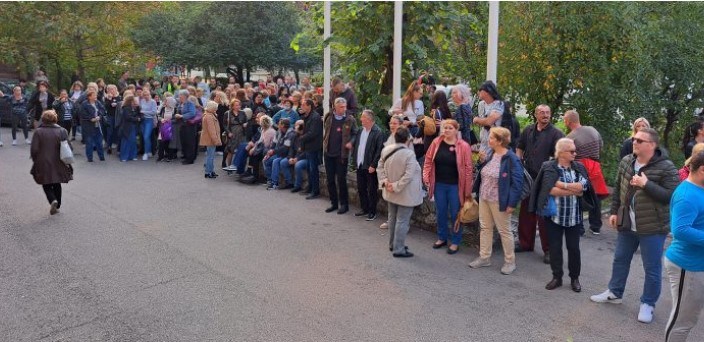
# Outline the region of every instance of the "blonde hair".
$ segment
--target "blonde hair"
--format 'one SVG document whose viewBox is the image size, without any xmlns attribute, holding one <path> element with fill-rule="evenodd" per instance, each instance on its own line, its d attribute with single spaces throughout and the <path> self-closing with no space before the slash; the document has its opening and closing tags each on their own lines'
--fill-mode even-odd
<svg viewBox="0 0 704 342">
<path fill-rule="evenodd" d="M 268 129 L 272 127 L 272 119 L 268 115 L 264 115 L 259 119 L 260 121 L 260 125 L 264 131 L 265 130 Z"/>
<path fill-rule="evenodd" d="M 704 143 L 698 143 L 693 146 L 692 151 L 691 157 L 687 159 L 684 164 L 685 166 L 689 166 L 691 162 L 693 156 L 694 156 L 702 152 L 704 152 Z"/>
<path fill-rule="evenodd" d="M 632 127 L 632 136 L 636 136 L 634 135 L 638 132 L 636 129 L 637 125 L 640 123 L 646 124 L 645 125 L 646 127 L 644 128 L 651 128 L 651 126 L 649 122 L 646 118 L 642 117 L 639 117 L 633 122 Z"/>
<path fill-rule="evenodd" d="M 491 137 L 492 136 L 500 142 L 502 147 L 506 148 L 507 147 L 508 147 L 511 141 L 511 133 L 507 128 L 501 127 L 492 127 L 489 132 Z"/>
<path fill-rule="evenodd" d="M 565 147 L 570 144 L 574 144 L 573 140 L 569 138 L 561 138 L 556 142 L 555 149 L 555 153 L 554 158 L 557 159 L 560 152 L 564 152 L 565 151 Z"/>
<path fill-rule="evenodd" d="M 58 121 L 58 116 L 55 110 L 46 110 L 42 113 L 41 118 L 41 122 L 44 124 L 56 124 Z"/>
</svg>

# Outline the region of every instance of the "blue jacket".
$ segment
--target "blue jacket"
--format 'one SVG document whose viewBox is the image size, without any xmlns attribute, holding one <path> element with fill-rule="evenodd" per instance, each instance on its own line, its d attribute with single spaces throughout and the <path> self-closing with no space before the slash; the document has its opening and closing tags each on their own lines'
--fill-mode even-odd
<svg viewBox="0 0 704 342">
<path fill-rule="evenodd" d="M 523 186 L 523 167 L 520 161 L 513 151 L 509 150 L 501 159 L 500 165 L 499 188 L 499 207 L 500 211 L 504 211 L 509 207 L 516 208 L 521 200 L 521 194 Z M 485 162 L 479 165 L 478 170 L 474 173 L 477 175 L 473 185 L 473 191 L 478 197 L 481 181 L 481 168 L 489 162 L 493 157 L 493 153 L 489 153 Z"/>
</svg>

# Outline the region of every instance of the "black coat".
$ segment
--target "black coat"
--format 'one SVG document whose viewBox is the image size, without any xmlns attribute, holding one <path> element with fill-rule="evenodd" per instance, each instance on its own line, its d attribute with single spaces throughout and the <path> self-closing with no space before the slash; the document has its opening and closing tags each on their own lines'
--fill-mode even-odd
<svg viewBox="0 0 704 342">
<path fill-rule="evenodd" d="M 33 118 L 38 121 L 40 120 L 43 111 L 39 97 L 39 91 L 35 91 L 30 98 L 27 109 L 29 114 L 33 115 Z M 52 109 L 52 106 L 55 100 L 55 98 L 51 92 L 47 91 L 48 96 L 47 101 L 47 109 Z"/>
<path fill-rule="evenodd" d="M 121 127 L 120 125 L 121 136 L 128 139 L 130 131 L 138 126 L 141 119 L 141 115 L 139 107 L 125 106 L 127 107 L 122 107 L 121 114 Z"/>
<path fill-rule="evenodd" d="M 302 146 L 303 152 L 318 152 L 322 150 L 323 138 L 323 122 L 320 115 L 315 112 L 312 112 L 304 118 L 304 131 L 300 139 Z"/>
<path fill-rule="evenodd" d="M 530 197 L 528 211 L 534 213 L 538 213 L 547 203 L 550 191 L 559 179 L 559 175 L 558 164 L 556 160 L 550 160 L 543 163 L 541 168 L 533 184 Z M 596 194 L 590 182 L 586 190 L 579 199 L 581 210 L 586 211 L 590 210 L 595 206 L 597 199 Z M 585 179 L 589 180 L 589 176 L 583 164 L 574 160 L 571 164 L 572 169 Z"/>
<path fill-rule="evenodd" d="M 375 123 L 371 129 L 368 137 L 366 141 L 366 147 L 364 151 L 364 160 L 362 164 L 359 168 L 365 170 L 371 167 L 377 168 L 383 146 L 386 139 L 385 135 Z M 360 128 L 357 132 L 357 138 L 355 141 L 352 157 L 355 161 L 353 166 L 357 167 L 357 158 L 360 142 L 361 135 L 364 128 Z"/>
<path fill-rule="evenodd" d="M 96 125 L 96 123 L 90 120 L 98 116 L 99 119 L 97 123 L 102 127 L 104 121 L 104 117 L 106 114 L 105 109 L 101 101 L 96 101 L 94 108 L 88 101 L 82 103 L 83 110 L 79 113 L 81 113 L 80 121 L 81 121 L 82 136 L 88 137 L 93 136 L 97 131 L 102 129 Z"/>
</svg>

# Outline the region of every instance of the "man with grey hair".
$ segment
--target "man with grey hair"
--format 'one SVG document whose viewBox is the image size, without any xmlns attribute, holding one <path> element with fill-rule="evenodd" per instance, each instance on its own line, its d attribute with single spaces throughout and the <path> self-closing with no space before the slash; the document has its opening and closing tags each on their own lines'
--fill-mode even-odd
<svg viewBox="0 0 704 342">
<path fill-rule="evenodd" d="M 361 114 L 360 119 L 362 127 L 359 131 L 354 148 L 354 152 L 357 180 L 357 184 L 358 196 L 360 201 L 361 211 L 355 213 L 355 216 L 365 216 L 367 221 L 371 221 L 375 219 L 377 214 L 376 209 L 378 202 L 378 181 L 376 169 L 380 158 L 381 151 L 384 146 L 385 136 L 379 127 L 375 124 L 374 115 L 371 110 L 365 109 Z"/>
<path fill-rule="evenodd" d="M 619 164 L 617 180 L 615 184 L 609 220 L 611 227 L 618 230 L 618 235 L 614 255 L 611 278 L 605 292 L 589 297 L 593 302 L 621 304 L 633 256 L 639 247 L 645 275 L 643 290 L 640 300 L 640 308 L 637 321 L 648 324 L 652 321 L 654 307 L 661 293 L 662 263 L 664 244 L 670 229 L 670 215 L 669 204 L 675 189 L 679 183 L 678 170 L 659 146 L 658 133 L 652 129 L 642 129 L 633 136 L 633 154 L 624 157 Z"/>
<path fill-rule="evenodd" d="M 589 180 L 592 187 L 598 195 L 608 195 L 608 191 L 606 185 L 602 172 L 600 164 L 600 153 L 603 146 L 603 141 L 598 131 L 593 126 L 582 126 L 580 120 L 580 114 L 575 110 L 568 110 L 563 117 L 565 125 L 571 132 L 566 136 L 573 140 L 576 147 L 576 160 L 581 162 L 585 167 L 589 175 Z M 602 226 L 601 209 L 601 200 L 597 197 L 595 205 L 589 212 L 589 229 L 595 235 L 599 235 Z M 585 233 L 582 225 L 581 236 Z"/>
<path fill-rule="evenodd" d="M 328 213 L 337 210 L 338 214 L 345 214 L 349 209 L 349 199 L 347 185 L 347 170 L 350 153 L 356 140 L 357 126 L 355 118 L 348 114 L 347 106 L 347 102 L 344 98 L 340 97 L 334 100 L 334 111 L 328 114 L 324 120 L 324 130 L 323 139 L 324 159 L 328 189 L 331 206 L 324 211 Z"/>
</svg>

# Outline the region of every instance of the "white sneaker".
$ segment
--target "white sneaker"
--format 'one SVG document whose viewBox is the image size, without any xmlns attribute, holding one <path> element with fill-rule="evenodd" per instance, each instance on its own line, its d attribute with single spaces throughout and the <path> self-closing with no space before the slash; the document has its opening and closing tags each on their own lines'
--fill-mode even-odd
<svg viewBox="0 0 704 342">
<path fill-rule="evenodd" d="M 4 145 L 2 141 L 0 141 L 0 147 L 3 147 Z"/>
<path fill-rule="evenodd" d="M 143 161 L 147 161 L 149 158 L 148 154 L 144 154 L 142 158 Z"/>
<path fill-rule="evenodd" d="M 489 260 L 491 259 L 478 257 L 478 258 L 469 263 L 469 267 L 471 268 L 475 268 L 486 267 L 491 266 L 491 261 Z"/>
<path fill-rule="evenodd" d="M 639 312 L 638 317 L 638 321 L 644 323 L 651 323 L 653 318 L 653 314 L 654 308 L 651 306 L 647 304 L 643 303 L 641 303 Z"/>
<path fill-rule="evenodd" d="M 500 270 L 501 274 L 508 275 L 512 274 L 515 270 L 516 268 L 516 264 L 514 263 L 504 263 L 504 264 Z"/>
<path fill-rule="evenodd" d="M 606 291 L 600 294 L 591 296 L 590 299 L 595 302 L 600 303 L 605 303 L 620 304 L 622 303 L 622 299 L 613 294 L 610 290 L 607 289 Z"/>
<path fill-rule="evenodd" d="M 12 143 L 13 146 L 16 146 L 17 144 L 17 140 L 13 140 Z"/>
<path fill-rule="evenodd" d="M 385 222 L 381 224 L 379 228 L 382 229 L 388 229 L 388 222 Z"/>
<path fill-rule="evenodd" d="M 26 139 L 25 142 L 28 146 L 29 145 L 31 144 L 31 140 L 30 139 Z"/>
</svg>

